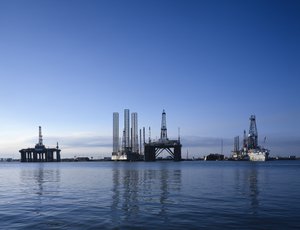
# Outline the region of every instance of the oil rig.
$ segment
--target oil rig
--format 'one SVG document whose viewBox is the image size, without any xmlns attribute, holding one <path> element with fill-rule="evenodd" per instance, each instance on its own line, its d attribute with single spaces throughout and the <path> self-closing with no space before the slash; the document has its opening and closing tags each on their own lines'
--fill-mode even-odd
<svg viewBox="0 0 300 230">
<path fill-rule="evenodd" d="M 234 149 L 232 153 L 232 158 L 235 160 L 241 160 L 260 161 L 264 161 L 268 160 L 269 150 L 262 147 L 258 145 L 258 133 L 256 123 L 256 119 L 255 115 L 251 115 L 249 119 L 250 121 L 250 125 L 248 135 L 247 137 L 246 132 L 244 129 L 243 144 L 243 145 L 241 149 L 240 150 L 239 143 L 239 136 L 234 137 Z M 265 137 L 264 141 L 264 143 L 266 139 Z"/>
<path fill-rule="evenodd" d="M 141 129 L 140 132 L 140 145 L 138 142 L 138 116 L 137 112 L 131 113 L 131 128 L 130 125 L 130 109 L 124 109 L 124 129 L 122 133 L 122 141 L 120 140 L 119 133 L 119 113 L 114 111 L 113 116 L 113 144 L 112 161 L 138 161 L 143 159 L 142 151 L 141 134 Z M 143 131 L 145 132 L 145 128 Z"/>
<path fill-rule="evenodd" d="M 42 129 L 40 125 L 39 127 L 39 136 L 38 143 L 36 144 L 34 148 L 33 148 L 22 149 L 19 151 L 21 155 L 21 162 L 60 162 L 61 160 L 60 154 L 61 150 L 59 149 L 58 142 L 56 148 L 46 148 L 43 143 L 42 133 Z M 56 156 L 56 157 L 53 156 L 57 155 Z"/>
<path fill-rule="evenodd" d="M 155 161 L 156 159 L 159 155 L 161 153 L 165 150 L 169 153 L 171 158 L 175 161 L 181 161 L 181 148 L 182 146 L 180 142 L 180 136 L 178 136 L 178 140 L 169 140 L 167 136 L 166 114 L 166 113 L 163 109 L 162 115 L 161 128 L 161 133 L 160 138 L 159 140 L 155 142 L 151 142 L 150 134 L 149 136 L 149 143 L 145 143 L 144 146 L 144 160 L 147 161 Z"/>
<path fill-rule="evenodd" d="M 170 154 L 169 158 L 175 161 L 181 161 L 181 149 L 180 138 L 178 135 L 178 140 L 169 140 L 167 136 L 166 115 L 164 109 L 162 114 L 161 129 L 161 138 L 157 141 L 151 141 L 151 130 L 149 126 L 149 140 L 146 144 L 145 137 L 145 127 L 139 130 L 139 138 L 138 135 L 138 117 L 136 112 L 131 113 L 131 123 L 130 120 L 130 113 L 129 109 L 124 109 L 124 128 L 122 138 L 119 137 L 119 113 L 114 111 L 113 116 L 113 145 L 112 160 L 117 161 L 155 161 L 159 155 L 161 153 L 165 150 Z"/>
</svg>

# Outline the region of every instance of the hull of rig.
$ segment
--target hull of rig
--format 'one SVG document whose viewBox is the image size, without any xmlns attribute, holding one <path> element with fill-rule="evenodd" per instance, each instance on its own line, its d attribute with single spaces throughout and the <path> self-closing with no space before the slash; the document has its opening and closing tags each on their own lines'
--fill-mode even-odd
<svg viewBox="0 0 300 230">
<path fill-rule="evenodd" d="M 155 161 L 161 152 L 165 150 L 170 154 L 171 158 L 175 161 L 181 161 L 181 149 L 182 145 L 176 140 L 170 140 L 167 142 L 154 142 L 145 144 L 145 161 Z"/>
<path fill-rule="evenodd" d="M 58 142 L 56 148 L 46 148 L 43 144 L 42 133 L 41 126 L 39 126 L 39 142 L 34 146 L 36 147 L 32 148 L 22 149 L 19 151 L 21 155 L 21 162 L 60 162 L 61 160 L 60 153 L 61 151 L 58 146 Z"/>
<path fill-rule="evenodd" d="M 127 148 L 129 149 L 126 149 L 122 151 L 115 153 L 112 154 L 112 158 L 110 158 L 114 161 L 138 161 L 143 160 L 143 158 L 139 153 L 135 152 L 133 152 L 131 148 Z"/>
<path fill-rule="evenodd" d="M 170 157 L 175 161 L 181 161 L 181 148 L 182 146 L 180 142 L 180 137 L 178 137 L 178 140 L 169 140 L 167 136 L 166 118 L 166 114 L 163 110 L 162 116 L 161 131 L 161 135 L 159 140 L 155 142 L 151 142 L 150 137 L 149 139 L 149 143 L 145 143 L 144 146 L 144 160 L 147 161 L 155 161 L 157 158 L 164 150 L 169 153 Z"/>
</svg>

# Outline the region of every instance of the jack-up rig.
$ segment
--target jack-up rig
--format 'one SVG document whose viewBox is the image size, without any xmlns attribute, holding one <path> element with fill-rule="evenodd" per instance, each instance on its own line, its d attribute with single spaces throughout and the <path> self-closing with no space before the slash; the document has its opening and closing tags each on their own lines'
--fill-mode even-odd
<svg viewBox="0 0 300 230">
<path fill-rule="evenodd" d="M 143 159 L 142 151 L 141 136 L 141 129 L 140 132 L 140 147 L 138 141 L 138 114 L 135 112 L 131 113 L 131 128 L 130 125 L 130 113 L 129 109 L 124 109 L 124 128 L 122 134 L 122 140 L 120 139 L 119 134 L 119 113 L 114 111 L 113 116 L 113 145 L 112 160 L 117 161 L 137 161 Z M 143 136 L 145 140 L 145 129 L 143 129 Z"/>
<path fill-rule="evenodd" d="M 35 147 L 33 148 L 22 149 L 19 151 L 21 155 L 21 162 L 60 162 L 61 160 L 60 154 L 61 150 L 59 149 L 58 142 L 56 148 L 46 148 L 43 143 L 42 132 L 41 126 L 39 126 L 39 140 Z M 55 155 L 56 152 L 56 157 L 54 157 Z"/>
</svg>

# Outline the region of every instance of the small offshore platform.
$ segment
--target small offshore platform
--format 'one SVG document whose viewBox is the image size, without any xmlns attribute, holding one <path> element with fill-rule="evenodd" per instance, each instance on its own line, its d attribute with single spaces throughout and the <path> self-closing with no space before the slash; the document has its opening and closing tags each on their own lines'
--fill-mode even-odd
<svg viewBox="0 0 300 230">
<path fill-rule="evenodd" d="M 43 143 L 42 132 L 41 126 L 39 126 L 39 140 L 37 144 L 36 144 L 34 148 L 21 149 L 19 152 L 21 153 L 21 162 L 60 162 L 61 158 L 60 154 L 61 150 L 59 149 L 58 142 L 56 148 L 46 148 Z"/>
<path fill-rule="evenodd" d="M 144 148 L 145 161 L 155 161 L 159 155 L 161 153 L 165 150 L 169 153 L 170 157 L 175 161 L 181 161 L 181 148 L 182 146 L 180 142 L 180 136 L 178 136 L 178 140 L 169 140 L 167 136 L 166 115 L 164 109 L 162 113 L 161 130 L 160 140 L 153 142 L 152 143 L 150 137 L 149 139 L 149 143 L 145 143 Z"/>
</svg>

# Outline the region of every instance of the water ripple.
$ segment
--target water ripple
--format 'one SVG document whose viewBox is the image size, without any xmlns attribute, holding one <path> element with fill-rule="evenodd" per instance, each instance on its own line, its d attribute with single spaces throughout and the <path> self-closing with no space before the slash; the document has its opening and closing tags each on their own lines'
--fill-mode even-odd
<svg viewBox="0 0 300 230">
<path fill-rule="evenodd" d="M 31 164 L 11 163 L 2 164 L 0 168 L 0 195 L 0 214 L 1 228 L 6 229 L 153 229 L 288 229 L 300 229 L 300 180 L 298 176 L 300 171 L 300 166 L 298 162 L 267 162 L 263 164 L 253 164 L 249 162 L 181 162 L 177 163 L 165 162 L 148 163 L 108 162 L 88 163 L 60 163 Z"/>
</svg>

